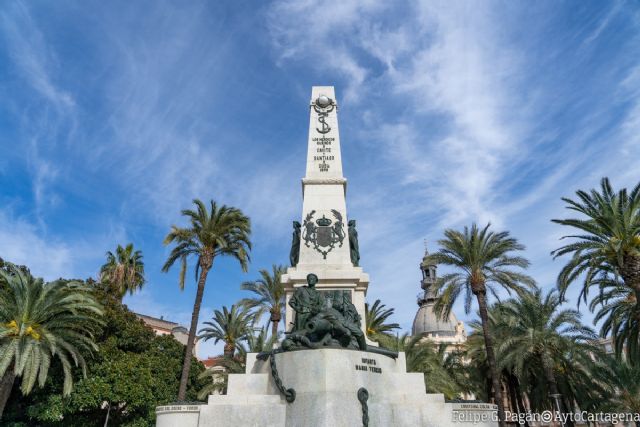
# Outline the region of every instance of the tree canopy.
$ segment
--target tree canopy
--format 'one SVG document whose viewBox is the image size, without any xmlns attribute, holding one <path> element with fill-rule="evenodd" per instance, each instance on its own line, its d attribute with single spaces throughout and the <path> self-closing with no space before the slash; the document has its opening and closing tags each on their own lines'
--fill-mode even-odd
<svg viewBox="0 0 640 427">
<path fill-rule="evenodd" d="M 72 393 L 67 398 L 61 395 L 61 370 L 59 365 L 52 365 L 52 372 L 43 389 L 37 390 L 25 398 L 11 398 L 7 406 L 7 421 L 16 426 L 29 426 L 35 423 L 42 426 L 103 426 L 109 412 L 109 425 L 130 426 L 155 426 L 155 406 L 171 403 L 177 394 L 185 347 L 171 336 L 158 336 L 120 302 L 119 297 L 112 294 L 106 286 L 93 282 L 97 298 L 104 306 L 104 325 L 96 336 L 98 350 L 93 357 L 87 359 L 87 377 L 78 380 Z M 197 401 L 197 391 L 205 385 L 206 381 L 197 377 L 206 368 L 194 358 L 188 381 L 187 399 Z M 75 376 L 80 378 L 79 372 L 74 372 Z"/>
</svg>

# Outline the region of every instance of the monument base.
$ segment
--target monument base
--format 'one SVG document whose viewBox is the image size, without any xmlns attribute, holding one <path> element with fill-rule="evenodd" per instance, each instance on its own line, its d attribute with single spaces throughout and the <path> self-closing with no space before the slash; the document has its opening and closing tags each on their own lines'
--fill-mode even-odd
<svg viewBox="0 0 640 427">
<path fill-rule="evenodd" d="M 295 389 L 295 401 L 288 403 L 277 387 L 271 372 L 270 361 L 256 360 L 256 354 L 247 354 L 247 374 L 229 374 L 228 395 L 210 395 L 206 405 L 163 406 L 156 409 L 158 427 L 202 427 L 277 426 L 352 427 L 364 424 L 365 415 L 369 426 L 496 426 L 496 405 L 476 403 L 446 403 L 442 394 L 426 394 L 423 373 L 406 373 L 405 353 L 400 353 L 398 359 L 363 351 L 328 348 L 324 349 L 291 351 L 275 354 L 275 364 L 284 389 Z"/>
</svg>

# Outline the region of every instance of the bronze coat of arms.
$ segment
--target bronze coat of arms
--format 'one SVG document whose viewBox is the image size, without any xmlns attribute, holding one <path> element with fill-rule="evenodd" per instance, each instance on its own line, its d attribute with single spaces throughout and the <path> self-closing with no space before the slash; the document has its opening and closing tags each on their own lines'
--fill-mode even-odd
<svg viewBox="0 0 640 427">
<path fill-rule="evenodd" d="M 302 236 L 305 246 L 309 247 L 313 246 L 315 250 L 322 254 L 325 260 L 327 255 L 337 244 L 341 248 L 345 237 L 344 224 L 342 216 L 337 210 L 330 210 L 334 218 L 332 219 L 328 218 L 324 215 L 320 218 L 314 220 L 315 210 L 312 210 L 305 218 L 303 224 L 303 232 Z"/>
</svg>

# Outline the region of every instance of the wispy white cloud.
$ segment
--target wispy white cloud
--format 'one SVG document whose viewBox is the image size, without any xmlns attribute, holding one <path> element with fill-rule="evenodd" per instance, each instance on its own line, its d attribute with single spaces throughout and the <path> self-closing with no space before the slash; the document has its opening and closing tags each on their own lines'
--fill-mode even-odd
<svg viewBox="0 0 640 427">
<path fill-rule="evenodd" d="M 587 37 L 585 37 L 582 43 L 583 46 L 586 46 L 590 44 L 599 37 L 604 30 L 608 27 L 610 23 L 614 18 L 620 11 L 625 1 L 621 0 L 612 2 L 606 14 L 599 21 L 596 26 Z"/>
<path fill-rule="evenodd" d="M 0 256 L 5 260 L 16 264 L 27 265 L 35 276 L 43 277 L 47 280 L 52 280 L 62 277 L 67 277 L 68 272 L 73 270 L 73 261 L 74 255 L 71 247 L 67 244 L 44 235 L 37 228 L 26 220 L 14 217 L 0 210 Z"/>
<path fill-rule="evenodd" d="M 59 109 L 63 110 L 75 108 L 75 101 L 73 95 L 60 87 L 51 79 L 51 69 L 60 69 L 60 65 L 54 53 L 49 49 L 42 33 L 34 22 L 28 7 L 23 1 L 16 1 L 5 5 L 4 9 L 0 11 L 0 25 L 6 38 L 6 44 L 9 48 L 12 59 L 35 90 L 50 103 Z"/>
<path fill-rule="evenodd" d="M 25 138 L 29 141 L 24 144 L 16 144 L 16 149 L 22 149 L 25 157 L 27 166 L 32 176 L 32 190 L 36 214 L 40 227 L 44 227 L 43 213 L 46 209 L 56 205 L 58 198 L 52 188 L 60 173 L 60 167 L 48 157 L 48 152 L 54 151 L 59 144 L 69 138 L 76 128 L 76 102 L 72 93 L 61 86 L 54 76 L 62 72 L 62 67 L 55 52 L 50 48 L 44 35 L 33 18 L 28 5 L 21 1 L 15 1 L 0 10 L 0 34 L 4 36 L 4 45 L 17 75 L 24 81 L 25 85 L 33 94 L 32 101 L 19 107 L 25 111 L 19 116 L 24 128 Z M 13 104 L 15 100 L 8 100 L 8 104 Z"/>
</svg>

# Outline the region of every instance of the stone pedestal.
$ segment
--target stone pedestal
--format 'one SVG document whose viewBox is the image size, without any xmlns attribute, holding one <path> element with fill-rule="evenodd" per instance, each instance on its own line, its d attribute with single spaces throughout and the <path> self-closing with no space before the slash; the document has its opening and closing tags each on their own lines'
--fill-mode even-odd
<svg viewBox="0 0 640 427">
<path fill-rule="evenodd" d="M 229 375 L 228 395 L 210 395 L 207 405 L 200 405 L 198 414 L 194 414 L 193 406 L 175 407 L 158 407 L 157 412 L 157 427 L 214 427 L 263 426 L 355 427 L 363 425 L 363 407 L 357 396 L 358 390 L 364 386 L 369 395 L 367 402 L 369 426 L 431 426 L 435 427 L 498 426 L 491 419 L 496 414 L 496 406 L 488 404 L 446 403 L 442 394 L 426 394 L 423 375 L 419 373 L 407 373 L 404 352 L 396 359 L 369 352 L 339 349 L 320 349 L 292 351 L 275 355 L 276 366 L 284 387 L 295 389 L 296 399 L 288 404 L 278 390 L 272 376 L 269 361 L 257 361 L 254 354 L 248 355 L 247 374 Z M 179 416 L 183 407 L 184 417 Z"/>
</svg>

